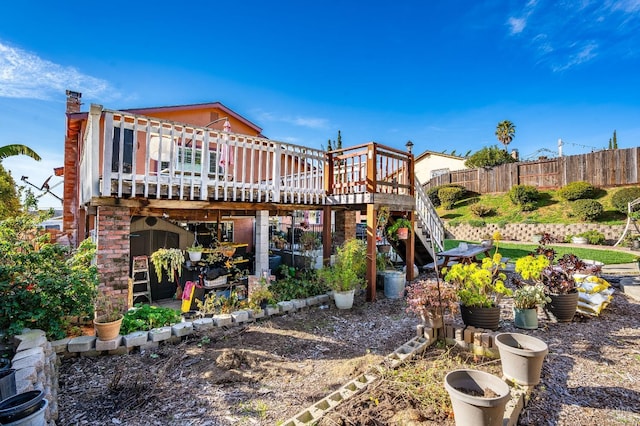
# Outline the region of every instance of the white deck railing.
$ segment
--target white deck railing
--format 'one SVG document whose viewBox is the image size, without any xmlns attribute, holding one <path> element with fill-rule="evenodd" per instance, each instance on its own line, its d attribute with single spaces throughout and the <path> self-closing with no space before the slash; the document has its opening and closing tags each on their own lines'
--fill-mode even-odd
<svg viewBox="0 0 640 426">
<path fill-rule="evenodd" d="M 81 149 L 81 203 L 87 203 L 95 196 L 115 196 L 119 198 L 143 197 L 148 198 L 250 202 L 270 202 L 312 204 L 322 204 L 325 196 L 323 180 L 325 153 L 320 150 L 257 137 L 227 132 L 118 111 L 104 110 L 98 105 L 93 105 Z"/>
<path fill-rule="evenodd" d="M 415 180 L 415 200 L 416 212 L 422 228 L 426 228 L 429 234 L 429 238 L 434 242 L 434 248 L 438 251 L 444 250 L 445 227 L 442 221 L 438 215 L 434 206 L 430 199 L 423 189 L 422 185 L 416 177 Z M 430 245 L 424 244 L 427 248 Z"/>
</svg>

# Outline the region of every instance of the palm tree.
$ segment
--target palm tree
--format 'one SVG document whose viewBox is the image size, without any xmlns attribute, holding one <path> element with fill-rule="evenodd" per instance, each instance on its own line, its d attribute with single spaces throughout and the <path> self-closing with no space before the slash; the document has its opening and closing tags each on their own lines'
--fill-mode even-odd
<svg viewBox="0 0 640 426">
<path fill-rule="evenodd" d="M 505 120 L 499 123 L 498 123 L 495 134 L 498 140 L 505 145 L 505 151 L 507 150 L 507 146 L 513 139 L 515 135 L 515 125 L 508 120 Z"/>
<path fill-rule="evenodd" d="M 36 160 L 36 161 L 40 161 L 41 157 L 34 151 L 30 148 L 24 145 L 18 144 L 9 144 L 11 145 L 0 146 L 0 161 L 8 157 L 13 156 L 22 155 L 26 155 Z"/>
</svg>

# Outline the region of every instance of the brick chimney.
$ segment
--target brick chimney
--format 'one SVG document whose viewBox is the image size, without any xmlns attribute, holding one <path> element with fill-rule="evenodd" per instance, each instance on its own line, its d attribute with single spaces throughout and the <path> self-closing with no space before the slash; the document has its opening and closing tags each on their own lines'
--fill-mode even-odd
<svg viewBox="0 0 640 426">
<path fill-rule="evenodd" d="M 66 90 L 66 94 L 67 98 L 66 103 L 66 113 L 76 113 L 80 112 L 81 106 L 81 98 L 82 94 L 80 92 L 76 92 L 68 90 Z"/>
</svg>

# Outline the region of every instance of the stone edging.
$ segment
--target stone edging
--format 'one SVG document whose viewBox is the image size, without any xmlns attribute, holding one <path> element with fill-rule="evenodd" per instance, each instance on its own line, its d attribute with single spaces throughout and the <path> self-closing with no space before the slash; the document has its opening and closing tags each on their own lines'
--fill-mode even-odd
<svg viewBox="0 0 640 426">
<path fill-rule="evenodd" d="M 234 326 L 275 315 L 296 311 L 330 302 L 327 294 L 302 299 L 280 302 L 275 306 L 262 311 L 243 310 L 179 323 L 146 331 L 139 331 L 107 341 L 100 341 L 94 336 L 83 336 L 48 342 L 42 330 L 32 330 L 14 338 L 18 346 L 12 362 L 18 364 L 16 375 L 18 393 L 34 389 L 43 389 L 49 404 L 46 415 L 49 425 L 53 426 L 58 416 L 57 405 L 58 375 L 59 357 L 117 355 L 127 354 L 136 349 L 140 350 L 155 349 L 162 343 L 177 343 L 187 336 L 199 331 L 217 327 Z M 374 373 L 368 372 L 350 381 L 324 398 L 284 422 L 282 426 L 298 426 L 315 423 L 325 414 L 378 379 Z M 446 323 L 443 331 L 446 343 L 460 347 L 476 354 L 496 358 L 499 354 L 494 342 L 495 331 L 467 327 L 458 323 Z M 396 368 L 437 341 L 436 330 L 418 324 L 416 336 L 385 357 L 382 362 L 392 368 Z M 504 425 L 515 425 L 530 395 L 531 387 L 513 387 L 510 383 L 512 397 L 505 410 Z"/>
</svg>

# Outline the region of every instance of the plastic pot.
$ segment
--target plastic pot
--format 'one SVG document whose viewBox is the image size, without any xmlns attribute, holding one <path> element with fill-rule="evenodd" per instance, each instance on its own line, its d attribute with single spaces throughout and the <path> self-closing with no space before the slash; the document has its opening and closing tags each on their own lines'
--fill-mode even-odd
<svg viewBox="0 0 640 426">
<path fill-rule="evenodd" d="M 44 392 L 40 390 L 33 390 L 15 395 L 0 402 L 0 424 L 21 424 L 16 422 L 25 418 L 37 412 L 41 409 L 41 403 L 44 397 Z"/>
<path fill-rule="evenodd" d="M 522 385 L 532 386 L 538 384 L 540 380 L 542 365 L 545 357 L 548 352 L 548 347 L 546 343 L 541 340 L 534 337 L 518 333 L 501 333 L 495 336 L 495 342 L 499 350 L 503 373 L 506 378 Z"/>
</svg>

